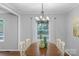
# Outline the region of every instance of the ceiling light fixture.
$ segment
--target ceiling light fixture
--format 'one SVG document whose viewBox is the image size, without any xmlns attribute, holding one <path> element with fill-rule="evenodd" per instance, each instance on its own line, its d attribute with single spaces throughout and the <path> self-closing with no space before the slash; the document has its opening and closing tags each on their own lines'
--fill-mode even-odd
<svg viewBox="0 0 79 59">
<path fill-rule="evenodd" d="M 38 21 L 48 21 L 49 19 L 49 17 L 47 16 L 45 16 L 44 11 L 44 7 L 42 2 L 42 7 L 41 16 L 39 17 L 36 16 L 35 19 Z"/>
</svg>

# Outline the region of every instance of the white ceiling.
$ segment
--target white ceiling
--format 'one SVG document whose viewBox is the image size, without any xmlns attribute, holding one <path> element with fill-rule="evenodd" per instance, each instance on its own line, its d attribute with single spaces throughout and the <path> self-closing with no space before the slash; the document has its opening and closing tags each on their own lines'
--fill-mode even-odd
<svg viewBox="0 0 79 59">
<path fill-rule="evenodd" d="M 3 3 L 4 5 L 10 8 L 14 11 L 20 14 L 40 14 L 42 7 L 41 8 L 41 3 Z M 71 10 L 79 5 L 78 3 L 44 3 L 44 10 L 46 14 L 52 14 L 63 13 L 67 12 Z"/>
</svg>

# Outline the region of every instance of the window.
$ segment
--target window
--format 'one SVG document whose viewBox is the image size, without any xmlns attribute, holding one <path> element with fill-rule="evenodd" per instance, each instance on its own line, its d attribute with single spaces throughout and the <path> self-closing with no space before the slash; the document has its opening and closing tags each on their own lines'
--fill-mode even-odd
<svg viewBox="0 0 79 59">
<path fill-rule="evenodd" d="M 37 21 L 37 38 L 40 39 L 44 39 L 44 37 L 47 41 L 48 37 L 48 21 Z"/>
<path fill-rule="evenodd" d="M 4 20 L 0 20 L 0 41 L 4 41 Z"/>
</svg>

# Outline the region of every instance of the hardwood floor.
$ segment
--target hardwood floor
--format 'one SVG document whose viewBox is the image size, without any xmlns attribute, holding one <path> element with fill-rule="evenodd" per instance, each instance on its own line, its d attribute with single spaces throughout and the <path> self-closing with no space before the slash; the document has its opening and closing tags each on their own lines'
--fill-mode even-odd
<svg viewBox="0 0 79 59">
<path fill-rule="evenodd" d="M 47 49 L 45 48 L 39 48 L 39 45 L 36 43 L 33 44 L 27 49 L 26 54 L 28 56 L 60 56 L 62 54 L 60 52 L 54 44 L 50 43 L 48 45 Z M 0 56 L 20 56 L 20 55 L 19 51 L 0 51 Z M 63 55 L 68 56 L 68 54 L 66 53 Z"/>
<path fill-rule="evenodd" d="M 20 55 L 19 51 L 0 51 L 0 56 L 20 56 Z"/>
</svg>

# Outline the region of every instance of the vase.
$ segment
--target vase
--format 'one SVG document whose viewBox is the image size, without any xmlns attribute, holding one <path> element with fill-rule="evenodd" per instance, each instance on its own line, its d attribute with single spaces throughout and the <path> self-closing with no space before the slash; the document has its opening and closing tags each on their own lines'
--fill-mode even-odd
<svg viewBox="0 0 79 59">
<path fill-rule="evenodd" d="M 45 37 L 44 39 L 40 39 L 40 48 L 47 48 L 47 41 Z"/>
<path fill-rule="evenodd" d="M 45 36 L 44 39 L 45 48 L 47 48 L 47 41 Z"/>
</svg>

